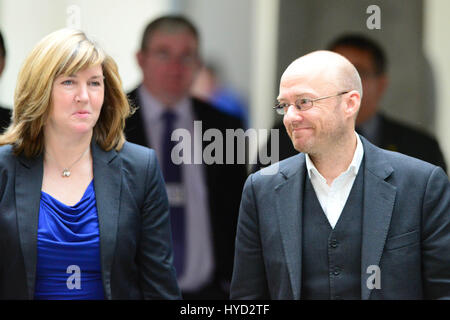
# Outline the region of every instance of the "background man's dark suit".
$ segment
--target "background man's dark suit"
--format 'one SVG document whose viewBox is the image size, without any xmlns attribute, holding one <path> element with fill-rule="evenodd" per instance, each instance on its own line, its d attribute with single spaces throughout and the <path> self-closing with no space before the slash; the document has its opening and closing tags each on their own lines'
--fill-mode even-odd
<svg viewBox="0 0 450 320">
<path fill-rule="evenodd" d="M 207 189 L 213 240 L 213 251 L 215 263 L 214 282 L 214 286 L 220 288 L 230 282 L 232 272 L 234 253 L 234 246 L 238 212 L 242 190 L 247 174 L 245 165 L 205 164 L 206 172 L 206 183 Z M 225 129 L 233 129 L 242 128 L 242 124 L 238 119 L 218 111 L 214 108 L 206 103 L 192 97 L 192 104 L 194 115 L 194 120 L 198 121 L 202 121 L 202 128 L 203 132 L 211 128 L 215 128 L 221 131 L 225 139 Z M 147 139 L 141 112 L 138 108 L 136 113 L 127 120 L 125 132 L 128 141 L 142 145 L 151 147 Z M 129 93 L 129 99 L 132 105 L 136 106 L 140 106 L 137 93 L 137 88 Z M 207 144 L 212 142 L 203 142 L 203 150 Z M 223 155 L 226 160 L 226 153 L 224 149 Z"/>
<path fill-rule="evenodd" d="M 357 191 L 363 194 L 360 289 L 361 299 L 450 299 L 450 182 L 442 169 L 416 159 L 378 148 L 361 137 L 364 149 L 363 167 L 364 183 Z M 259 172 L 250 175 L 245 185 L 242 197 L 237 235 L 235 263 L 231 291 L 231 299 L 299 299 L 303 296 L 302 286 L 305 281 L 303 277 L 305 255 L 302 251 L 302 217 L 306 214 L 303 210 L 305 182 L 308 178 L 304 154 L 300 153 L 279 163 L 279 173 L 272 175 L 264 175 Z M 367 272 L 369 266 L 379 266 L 381 284 L 380 288 L 369 289 L 366 282 L 371 274 Z"/>
<path fill-rule="evenodd" d="M 4 108 L 0 106 L 0 133 L 3 133 L 8 126 L 9 126 L 12 114 L 12 110 L 7 108 Z"/>
<path fill-rule="evenodd" d="M 441 167 L 447 172 L 447 167 L 442 153 L 436 140 L 432 137 L 418 130 L 386 117 L 380 114 L 380 144 L 377 146 L 383 149 L 399 152 L 419 159 Z M 278 122 L 273 128 L 279 130 L 279 161 L 299 153 L 294 148 L 290 139 L 282 122 Z M 265 147 L 270 149 L 270 137 Z M 254 169 L 259 169 L 264 166 L 259 163 Z"/>
</svg>

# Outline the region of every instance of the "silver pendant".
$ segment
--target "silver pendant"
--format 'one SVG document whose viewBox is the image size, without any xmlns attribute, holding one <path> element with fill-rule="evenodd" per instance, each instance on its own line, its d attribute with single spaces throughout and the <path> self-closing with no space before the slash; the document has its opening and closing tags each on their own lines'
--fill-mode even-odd
<svg viewBox="0 0 450 320">
<path fill-rule="evenodd" d="M 62 177 L 69 177 L 71 174 L 70 170 L 66 168 L 65 168 L 62 173 Z"/>
</svg>

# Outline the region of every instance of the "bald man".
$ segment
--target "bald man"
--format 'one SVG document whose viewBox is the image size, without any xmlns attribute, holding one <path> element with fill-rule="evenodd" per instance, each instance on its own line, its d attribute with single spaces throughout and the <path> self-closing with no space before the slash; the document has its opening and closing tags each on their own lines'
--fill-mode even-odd
<svg viewBox="0 0 450 320">
<path fill-rule="evenodd" d="M 450 299 L 450 183 L 442 168 L 417 159 L 378 148 L 355 132 L 355 121 L 363 94 L 360 78 L 356 69 L 346 58 L 330 51 L 316 51 L 294 61 L 285 71 L 281 78 L 276 112 L 284 115 L 283 121 L 294 148 L 300 153 L 249 176 L 244 187 L 239 214 L 231 292 L 231 299 Z"/>
</svg>

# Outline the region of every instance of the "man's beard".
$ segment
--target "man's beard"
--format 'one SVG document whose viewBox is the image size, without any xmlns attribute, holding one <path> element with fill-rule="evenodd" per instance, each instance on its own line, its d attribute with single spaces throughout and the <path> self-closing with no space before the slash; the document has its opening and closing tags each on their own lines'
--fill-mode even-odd
<svg viewBox="0 0 450 320">
<path fill-rule="evenodd" d="M 323 154 L 331 147 L 335 148 L 337 145 L 341 145 L 347 131 L 347 129 L 342 122 L 339 121 L 336 126 L 330 127 L 325 127 L 322 131 L 315 135 L 313 135 L 308 139 L 304 141 L 300 144 L 295 142 L 296 140 L 293 131 L 289 135 L 293 144 L 294 148 L 299 152 L 306 153 L 313 156 L 317 154 Z"/>
</svg>

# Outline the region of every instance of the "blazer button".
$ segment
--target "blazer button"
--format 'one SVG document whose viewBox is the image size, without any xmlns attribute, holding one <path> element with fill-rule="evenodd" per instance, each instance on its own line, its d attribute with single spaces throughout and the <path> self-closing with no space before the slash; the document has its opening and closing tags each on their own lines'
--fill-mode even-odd
<svg viewBox="0 0 450 320">
<path fill-rule="evenodd" d="M 333 275 L 338 276 L 339 275 L 341 271 L 339 267 L 335 267 L 333 271 L 332 272 Z"/>
<path fill-rule="evenodd" d="M 337 248 L 338 244 L 338 241 L 336 239 L 332 239 L 330 242 L 330 247 L 333 248 Z"/>
</svg>

